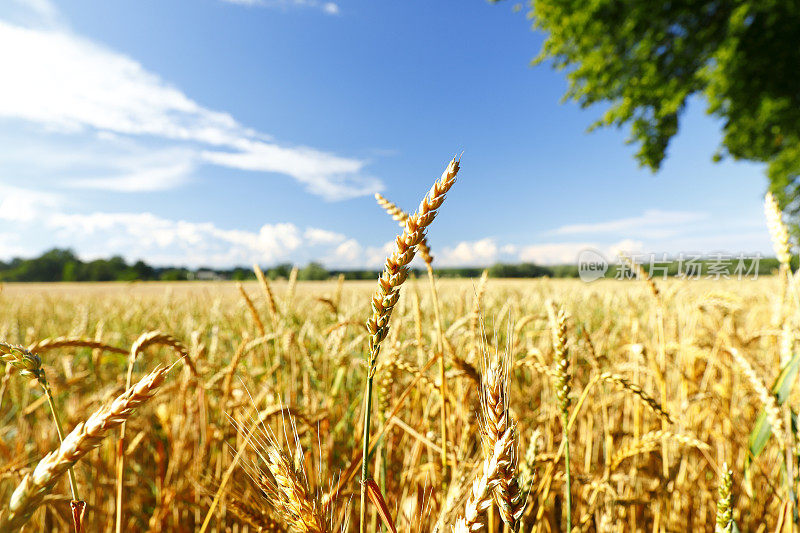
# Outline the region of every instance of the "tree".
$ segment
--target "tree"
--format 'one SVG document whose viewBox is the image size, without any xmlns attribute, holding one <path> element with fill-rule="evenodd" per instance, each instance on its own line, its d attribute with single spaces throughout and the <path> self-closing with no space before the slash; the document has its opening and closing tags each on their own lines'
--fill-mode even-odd
<svg viewBox="0 0 800 533">
<path fill-rule="evenodd" d="M 155 269 L 141 260 L 138 260 L 133 266 L 128 269 L 129 273 L 127 273 L 125 277 L 130 280 L 151 280 L 156 278 Z"/>
<path fill-rule="evenodd" d="M 325 280 L 329 279 L 330 275 L 323 265 L 315 262 L 311 262 L 298 272 L 298 279 L 303 281 L 314 280 Z"/>
<path fill-rule="evenodd" d="M 551 59 L 555 68 L 566 70 L 569 86 L 564 98 L 574 100 L 584 107 L 601 102 L 610 105 L 600 119 L 589 127 L 630 125 L 630 142 L 639 146 L 636 156 L 641 165 L 658 170 L 666 154 L 669 142 L 678 131 L 680 118 L 691 95 L 704 96 L 709 112 L 723 120 L 723 137 L 715 161 L 727 156 L 766 163 L 770 187 L 796 224 L 800 219 L 800 38 L 800 2 L 793 0 L 677 0 L 658 2 L 646 0 L 533 0 L 531 10 L 535 28 L 547 34 L 536 63 Z"/>
<path fill-rule="evenodd" d="M 9 266 L 9 270 L 1 275 L 2 279 L 9 281 L 61 280 L 67 264 L 78 262 L 78 259 L 71 250 L 55 248 L 44 253 L 39 257 L 34 259 L 22 260 L 14 259 Z"/>
<path fill-rule="evenodd" d="M 533 278 L 547 276 L 552 274 L 550 269 L 532 263 L 512 264 L 507 264 L 497 263 L 489 268 L 489 276 L 499 278 Z"/>
</svg>

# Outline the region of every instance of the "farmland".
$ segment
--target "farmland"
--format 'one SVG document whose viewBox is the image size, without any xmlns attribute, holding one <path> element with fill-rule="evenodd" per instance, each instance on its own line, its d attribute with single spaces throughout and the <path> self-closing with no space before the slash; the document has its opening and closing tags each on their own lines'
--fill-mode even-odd
<svg viewBox="0 0 800 533">
<path fill-rule="evenodd" d="M 563 420 L 555 388 L 553 310 L 564 309 L 570 378 L 569 434 L 573 526 L 587 531 L 712 530 L 725 463 L 733 473 L 733 515 L 742 530 L 772 529 L 780 518 L 788 484 L 781 471 L 794 445 L 788 423 L 782 439 L 770 438 L 753 462 L 747 461 L 750 431 L 764 405 L 756 382 L 771 384 L 794 351 L 782 325 L 794 316 L 778 297 L 781 279 L 773 276 L 753 281 L 657 281 L 657 296 L 645 281 L 507 280 L 440 280 L 435 301 L 426 278 L 409 280 L 396 306 L 391 329 L 377 362 L 370 467 L 397 529 L 410 531 L 453 523 L 462 511 L 481 462 L 486 430 L 479 385 L 495 357 L 506 360 L 508 416 L 514 424 L 516 478 L 526 485 L 521 523 L 526 531 L 563 531 L 566 518 Z M 122 530 L 199 530 L 218 494 L 207 530 L 287 530 L 270 492 L 259 485 L 265 451 L 274 447 L 288 460 L 327 531 L 357 528 L 361 434 L 363 425 L 363 389 L 369 340 L 364 326 L 374 282 L 291 282 L 272 281 L 267 294 L 257 281 L 238 286 L 232 282 L 69 284 L 5 284 L 0 295 L 0 338 L 38 352 L 66 433 L 125 389 L 130 347 L 146 332 L 159 331 L 172 336 L 181 348 L 155 343 L 137 354 L 131 375 L 134 383 L 160 365 L 173 365 L 183 348 L 192 364 L 172 367 L 154 397 L 127 419 L 124 441 L 116 429 L 74 466 L 89 531 L 112 531 L 119 510 Z M 58 446 L 58 437 L 40 386 L 9 368 L 2 382 L 0 495 L 4 501 L 44 455 Z M 70 531 L 69 486 L 64 475 L 31 518 L 34 530 Z M 446 386 L 446 461 L 442 462 L 442 385 L 437 363 L 438 330 L 434 305 L 439 305 Z M 492 504 L 484 519 L 498 531 L 503 527 L 499 508 Z M 368 506 L 367 521 L 381 523 L 375 506 Z M 123 498 L 118 512 L 115 495 L 120 474 Z M 96 346 L 68 346 L 70 340 L 94 341 Z"/>
</svg>

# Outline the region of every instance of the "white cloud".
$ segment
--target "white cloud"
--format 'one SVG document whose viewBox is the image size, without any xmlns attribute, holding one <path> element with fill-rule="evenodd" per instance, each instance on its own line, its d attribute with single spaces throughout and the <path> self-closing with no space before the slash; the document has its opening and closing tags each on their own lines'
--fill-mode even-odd
<svg viewBox="0 0 800 533">
<path fill-rule="evenodd" d="M 530 262 L 544 265 L 565 264 L 576 264 L 579 253 L 587 249 L 597 250 L 609 260 L 613 261 L 617 256 L 618 251 L 625 251 L 629 253 L 636 252 L 642 249 L 643 243 L 626 239 L 609 245 L 604 245 L 593 242 L 580 242 L 574 243 L 568 242 L 546 243 L 526 246 L 519 248 L 518 260 L 525 262 Z"/>
<path fill-rule="evenodd" d="M 268 264 L 288 259 L 302 248 L 309 245 L 298 228 L 292 223 L 265 224 L 257 231 L 223 229 L 210 222 L 194 222 L 167 219 L 148 213 L 107 213 L 98 212 L 86 214 L 55 214 L 45 221 L 45 225 L 53 230 L 62 246 L 75 246 L 83 257 L 107 257 L 113 254 L 120 254 L 129 259 L 144 258 L 156 264 L 180 264 L 192 266 L 202 265 L 220 267 L 249 264 L 256 262 Z"/>
<path fill-rule="evenodd" d="M 616 234 L 633 235 L 654 238 L 662 238 L 672 236 L 687 230 L 691 225 L 709 218 L 708 213 L 653 210 L 646 210 L 641 216 L 625 218 L 595 223 L 566 225 L 553 230 L 552 234 L 565 235 L 588 234 Z"/>
<path fill-rule="evenodd" d="M 88 127 L 128 134 L 146 134 L 175 139 L 195 140 L 217 145 L 229 143 L 243 135 L 240 127 L 230 115 L 206 110 L 180 92 L 143 68 L 139 63 L 66 31 L 25 28 L 0 21 L 0 49 L 21 51 L 3 59 L 6 82 L 0 86 L 0 115 L 24 119 L 57 128 L 72 130 Z"/>
<path fill-rule="evenodd" d="M 364 259 L 362 262 L 363 265 L 370 268 L 380 268 L 385 264 L 386 258 L 394 252 L 396 247 L 394 240 L 390 240 L 379 247 L 367 247 L 364 251 Z"/>
<path fill-rule="evenodd" d="M 234 144 L 241 151 L 235 152 L 204 151 L 201 156 L 207 161 L 234 168 L 253 171 L 277 172 L 289 175 L 306 185 L 308 190 L 333 200 L 373 193 L 382 189 L 380 180 L 360 175 L 365 162 L 341 157 L 304 147 L 286 148 L 264 142 L 242 139 Z"/>
<path fill-rule="evenodd" d="M 433 253 L 438 263 L 443 266 L 485 266 L 497 261 L 499 249 L 494 239 L 488 238 L 475 241 L 463 241 L 452 247 L 445 247 L 440 254 Z"/>
<path fill-rule="evenodd" d="M 326 265 L 345 268 L 349 267 L 354 268 L 362 265 L 363 255 L 363 247 L 354 239 L 348 239 L 337 246 L 330 255 L 324 258 L 324 262 Z"/>
<path fill-rule="evenodd" d="M 47 211 L 57 206 L 61 200 L 59 196 L 52 193 L 32 190 L 0 184 L 0 220 L 23 222 L 28 222 L 36 219 L 46 214 Z"/>
<path fill-rule="evenodd" d="M 339 13 L 339 9 L 338 5 L 332 2 L 323 2 L 316 0 L 223 0 L 224 2 L 251 7 L 265 7 L 278 8 L 301 7 L 319 8 L 328 14 L 335 15 Z"/>
<path fill-rule="evenodd" d="M 335 244 L 340 243 L 346 239 L 345 235 L 335 232 L 318 228 L 307 228 L 303 236 L 311 244 Z"/>
<path fill-rule="evenodd" d="M 159 139 L 158 151 L 170 148 L 196 151 L 196 157 L 206 162 L 239 169 L 288 175 L 304 184 L 307 190 L 332 201 L 367 194 L 382 188 L 379 180 L 364 174 L 365 160 L 340 156 L 308 147 L 284 146 L 271 141 L 269 136 L 241 125 L 229 114 L 205 108 L 134 60 L 63 29 L 23 27 L 0 20 L 0 49 L 16 51 L 3 58 L 3 82 L 0 86 L 0 118 L 38 124 L 47 130 L 82 136 L 92 132 L 132 139 Z M 157 169 L 130 168 L 115 180 L 88 176 L 78 184 L 121 191 L 146 189 L 155 190 L 177 186 L 187 180 L 192 169 L 187 166 L 163 165 Z M 91 139 L 79 149 L 91 152 Z"/>
<path fill-rule="evenodd" d="M 161 164 L 147 164 L 147 161 L 131 162 L 129 171 L 115 176 L 73 179 L 68 182 L 70 187 L 96 189 L 121 192 L 134 192 L 157 191 L 171 189 L 187 183 L 195 166 L 190 157 L 182 161 L 179 159 L 175 162 L 162 161 Z"/>
<path fill-rule="evenodd" d="M 505 244 L 507 245 L 503 245 L 500 249 L 500 252 L 505 255 L 514 255 L 517 253 L 518 247 L 515 245 L 509 244 Z"/>
<path fill-rule="evenodd" d="M 265 224 L 256 230 L 226 229 L 213 223 L 170 219 L 150 213 L 113 213 L 109 212 L 67 213 L 60 210 L 60 197 L 53 195 L 44 195 L 23 189 L 0 186 L 0 259 L 38 254 L 55 242 L 59 247 L 72 248 L 84 259 L 105 258 L 118 254 L 130 261 L 141 259 L 155 265 L 183 265 L 191 267 L 207 266 L 221 268 L 259 263 L 268 265 L 283 262 L 303 263 L 322 259 L 327 266 L 356 268 L 363 267 L 368 257 L 382 255 L 376 267 L 382 263 L 386 253 L 380 248 L 364 247 L 357 241 L 342 234 L 315 227 L 300 228 L 292 223 Z M 383 248 L 392 247 L 393 243 L 389 242 Z"/>
</svg>

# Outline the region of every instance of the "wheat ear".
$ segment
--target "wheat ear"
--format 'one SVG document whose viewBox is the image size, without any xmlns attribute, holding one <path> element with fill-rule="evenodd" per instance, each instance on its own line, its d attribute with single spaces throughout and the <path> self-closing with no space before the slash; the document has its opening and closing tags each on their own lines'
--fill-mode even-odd
<svg viewBox="0 0 800 533">
<path fill-rule="evenodd" d="M 148 347 L 154 345 L 162 345 L 171 347 L 194 376 L 198 377 L 198 372 L 193 360 L 189 357 L 189 351 L 183 343 L 171 335 L 156 330 L 142 334 L 134 343 L 131 348 L 130 353 L 131 361 L 135 361 L 139 353 Z"/>
<path fill-rule="evenodd" d="M 491 453 L 487 455 L 483 462 L 481 475 L 473 481 L 471 491 L 466 503 L 463 516 L 458 518 L 453 528 L 453 533 L 468 533 L 481 530 L 484 525 L 481 519 L 481 512 L 490 506 L 493 498 L 492 493 L 494 488 L 500 481 L 507 463 L 513 441 L 513 430 L 509 427 L 496 443 Z"/>
<path fill-rule="evenodd" d="M 71 347 L 91 348 L 97 350 L 120 354 L 129 354 L 126 349 L 113 346 L 103 343 L 97 340 L 87 339 L 80 337 L 75 337 L 59 336 L 61 337 L 47 338 L 39 341 L 29 346 L 28 350 L 37 354 L 57 349 Z"/>
<path fill-rule="evenodd" d="M 538 428 L 531 432 L 530 441 L 523 460 L 519 466 L 519 481 L 520 489 L 523 495 L 527 495 L 530 491 L 536 476 L 535 465 L 539 450 L 541 435 L 541 430 Z"/>
<path fill-rule="evenodd" d="M 258 329 L 260 336 L 264 336 L 266 334 L 265 329 L 257 310 L 252 300 L 249 296 L 241 283 L 237 281 L 237 287 L 245 302 L 252 316 L 257 329 Z"/>
<path fill-rule="evenodd" d="M 732 472 L 728 468 L 727 463 L 723 467 L 723 476 L 720 485 L 718 489 L 719 497 L 717 504 L 716 522 L 715 533 L 731 533 L 733 526 L 732 507 L 731 509 L 732 499 Z"/>
<path fill-rule="evenodd" d="M 783 269 L 788 273 L 791 257 L 791 253 L 788 230 L 783 222 L 781 209 L 772 193 L 768 192 L 765 197 L 764 210 L 768 229 L 775 253 Z"/>
<path fill-rule="evenodd" d="M 766 413 L 767 419 L 778 442 L 781 450 L 785 450 L 785 442 L 783 428 L 783 423 L 779 407 L 775 397 L 758 376 L 750 363 L 739 351 L 734 348 L 727 348 L 733 359 L 758 395 Z"/>
<path fill-rule="evenodd" d="M 133 411 L 152 397 L 163 382 L 169 369 L 165 367 L 158 367 L 114 400 L 111 404 L 100 409 L 91 415 L 86 421 L 79 424 L 64 439 L 59 448 L 45 456 L 31 473 L 27 474 L 12 494 L 6 513 L 0 519 L 0 530 L 7 531 L 20 528 L 27 522 L 32 514 L 41 504 L 45 496 L 64 473 L 88 452 L 97 447 L 110 431 L 130 417 Z"/>
<path fill-rule="evenodd" d="M 612 457 L 610 469 L 614 470 L 627 458 L 652 451 L 659 447 L 665 439 L 674 441 L 686 446 L 690 446 L 706 451 L 711 449 L 708 444 L 691 435 L 660 430 L 647 433 L 638 440 L 621 449 Z"/>
<path fill-rule="evenodd" d="M 425 234 L 417 245 L 417 250 L 425 262 L 431 289 L 437 332 L 437 349 L 440 356 L 439 361 L 441 408 L 441 460 L 443 475 L 442 480 L 443 488 L 446 482 L 448 466 L 447 461 L 448 438 L 447 413 L 448 404 L 447 395 L 447 383 L 445 371 L 445 361 L 443 341 L 444 337 L 439 306 L 439 300 L 432 265 L 433 259 Z M 378 203 L 382 207 L 399 223 L 404 228 L 409 218 L 407 213 L 378 193 L 374 195 Z"/>
<path fill-rule="evenodd" d="M 474 344 L 478 337 L 479 327 L 479 322 L 481 314 L 481 304 L 483 296 L 485 292 L 488 279 L 488 269 L 484 269 L 477 286 L 474 297 L 473 306 L 470 317 L 470 336 L 473 343 Z"/>
<path fill-rule="evenodd" d="M 291 309 L 293 302 L 296 289 L 296 285 L 298 274 L 298 266 L 293 266 L 288 279 L 287 288 L 284 301 L 284 309 L 286 310 Z"/>
<path fill-rule="evenodd" d="M 367 322 L 369 337 L 368 370 L 364 398 L 365 403 L 363 432 L 362 479 L 360 510 L 360 533 L 366 532 L 366 482 L 368 478 L 370 425 L 373 381 L 381 343 L 388 333 L 390 317 L 400 295 L 400 286 L 408 278 L 409 266 L 415 255 L 417 247 L 425 236 L 425 230 L 433 221 L 445 198 L 446 194 L 455 182 L 460 163 L 454 158 L 450 162 L 440 178 L 434 184 L 419 206 L 418 210 L 406 220 L 403 233 L 395 238 L 395 249 L 392 255 L 387 257 L 382 274 L 378 280 L 378 287 L 371 300 L 373 312 Z"/>
<path fill-rule="evenodd" d="M 20 375 L 35 377 L 43 390 L 49 405 L 59 439 L 59 443 L 64 441 L 61 421 L 56 408 L 54 398 L 39 357 L 22 347 L 0 342 L 0 357 L 3 361 L 20 370 Z M 70 466 L 68 470 L 70 487 L 72 495 L 72 505 L 74 509 L 80 508 L 82 511 L 84 503 L 80 499 L 75 474 Z M 75 529 L 80 533 L 80 520 L 83 512 L 79 512 L 75 517 Z"/>
<path fill-rule="evenodd" d="M 659 402 L 642 389 L 642 387 L 632 382 L 623 376 L 609 372 L 604 372 L 598 376 L 598 379 L 607 382 L 612 383 L 628 391 L 639 398 L 657 415 L 671 424 L 674 422 L 670 414 L 663 408 Z"/>
<path fill-rule="evenodd" d="M 273 325 L 273 329 L 277 331 L 277 323 L 279 316 L 279 312 L 274 294 L 270 285 L 262 270 L 258 264 L 254 264 L 253 269 L 265 295 L 270 311 L 271 318 Z"/>
<path fill-rule="evenodd" d="M 569 411 L 571 404 L 571 369 L 570 356 L 567 344 L 567 316 L 563 309 L 559 309 L 557 315 L 551 303 L 548 307 L 549 313 L 554 320 L 553 326 L 555 369 L 554 385 L 562 419 L 562 436 L 564 443 L 565 475 L 566 479 L 565 487 L 566 495 L 567 532 L 572 530 L 572 508 L 571 475 L 569 438 Z"/>
<path fill-rule="evenodd" d="M 291 461 L 274 445 L 270 445 L 265 456 L 267 467 L 275 481 L 275 488 L 272 492 L 273 502 L 291 530 L 303 533 L 324 533 L 326 528 L 324 519 L 320 511 L 322 506 L 312 499 L 304 482 L 291 465 Z"/>
<path fill-rule="evenodd" d="M 4 342 L 0 342 L 0 361 L 9 364 L 20 372 L 21 375 L 34 378 L 43 386 L 47 383 L 41 361 L 38 355 L 32 353 L 24 347 L 10 344 Z"/>
<path fill-rule="evenodd" d="M 636 273 L 637 279 L 645 282 L 654 298 L 658 301 L 660 301 L 660 292 L 651 275 L 646 272 L 642 265 L 630 258 L 626 254 L 619 252 L 619 257 Z"/>
<path fill-rule="evenodd" d="M 375 193 L 375 198 L 379 206 L 383 208 L 394 220 L 398 222 L 400 226 L 404 228 L 409 216 L 405 211 L 384 197 L 379 193 Z M 430 248 L 427 242 L 427 237 L 423 236 L 421 242 L 417 245 L 417 249 L 426 264 L 431 264 L 433 260 L 433 257 L 430 252 Z"/>
<path fill-rule="evenodd" d="M 494 357 L 486 366 L 482 394 L 484 454 L 489 455 L 507 430 L 513 427 L 508 410 L 508 387 L 509 365 L 507 356 Z M 493 490 L 493 495 L 503 521 L 513 530 L 523 510 L 519 487 L 515 476 L 514 451 L 513 441 L 507 448 L 508 456 L 502 458 L 503 465 L 496 485 Z"/>
</svg>

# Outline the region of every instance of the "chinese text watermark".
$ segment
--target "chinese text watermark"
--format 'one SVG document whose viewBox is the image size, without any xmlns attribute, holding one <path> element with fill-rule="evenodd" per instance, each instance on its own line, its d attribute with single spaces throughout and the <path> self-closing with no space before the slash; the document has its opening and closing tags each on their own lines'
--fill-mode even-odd
<svg viewBox="0 0 800 533">
<path fill-rule="evenodd" d="M 594 249 L 583 249 L 578 256 L 578 274 L 581 281 L 589 282 L 604 278 L 621 280 L 637 278 L 639 268 L 653 279 L 673 277 L 686 280 L 724 280 L 728 279 L 739 280 L 755 280 L 759 277 L 762 257 L 760 253 L 740 253 L 717 252 L 709 254 L 693 253 L 681 253 L 671 256 L 665 253 L 645 253 L 627 254 L 628 261 L 621 261 L 610 263 L 602 253 Z"/>
</svg>

